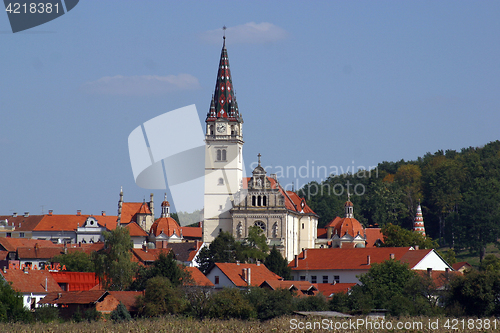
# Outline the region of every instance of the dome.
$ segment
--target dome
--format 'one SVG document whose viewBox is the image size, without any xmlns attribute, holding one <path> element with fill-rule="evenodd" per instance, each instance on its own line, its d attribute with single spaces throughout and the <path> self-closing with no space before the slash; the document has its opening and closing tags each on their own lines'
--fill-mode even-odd
<svg viewBox="0 0 500 333">
<path fill-rule="evenodd" d="M 345 235 L 347 233 L 353 237 L 354 237 L 359 234 L 358 233 L 364 237 L 364 229 L 360 222 L 353 218 L 341 218 L 336 225 L 334 231 L 336 233 L 341 237 Z"/>
<path fill-rule="evenodd" d="M 347 201 L 346 202 L 344 206 L 345 207 L 353 207 L 353 203 L 349 200 Z"/>
<path fill-rule="evenodd" d="M 158 219 L 153 223 L 153 224 L 150 230 L 150 234 L 154 234 L 152 235 L 157 236 L 159 235 L 163 232 L 166 236 L 171 237 L 174 233 L 178 236 L 182 235 L 181 234 L 181 229 L 178 223 L 171 217 L 163 217 Z"/>
</svg>

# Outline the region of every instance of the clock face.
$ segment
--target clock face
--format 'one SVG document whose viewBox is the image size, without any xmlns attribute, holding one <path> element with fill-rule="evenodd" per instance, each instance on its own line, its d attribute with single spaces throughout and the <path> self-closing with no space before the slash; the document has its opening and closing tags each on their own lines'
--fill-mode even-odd
<svg viewBox="0 0 500 333">
<path fill-rule="evenodd" d="M 220 134 L 221 133 L 225 132 L 226 128 L 226 125 L 224 124 L 218 124 L 217 126 L 217 130 Z"/>
</svg>

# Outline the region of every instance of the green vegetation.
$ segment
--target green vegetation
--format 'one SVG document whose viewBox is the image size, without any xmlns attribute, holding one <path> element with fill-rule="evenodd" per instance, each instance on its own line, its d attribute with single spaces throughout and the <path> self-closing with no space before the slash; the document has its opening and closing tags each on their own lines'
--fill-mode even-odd
<svg viewBox="0 0 500 333">
<path fill-rule="evenodd" d="M 109 290 L 127 290 L 131 283 L 136 270 L 136 263 L 131 261 L 131 250 L 133 245 L 127 228 L 121 227 L 117 227 L 116 229 L 108 232 L 103 232 L 105 246 L 103 250 L 94 253 L 93 260 L 95 267 L 95 271 L 104 289 Z"/>
<path fill-rule="evenodd" d="M 415 209 L 420 200 L 422 208 L 427 235 L 438 241 L 440 245 L 455 249 L 457 255 L 462 251 L 468 250 L 482 261 L 486 253 L 489 244 L 497 244 L 500 234 L 500 141 L 494 141 L 480 148 L 465 148 L 459 152 L 451 150 L 428 153 L 414 161 L 382 162 L 373 170 L 360 170 L 355 173 L 349 173 L 331 176 L 321 183 L 311 182 L 298 191 L 299 195 L 306 198 L 309 206 L 320 216 L 319 227 L 324 226 L 336 216 L 343 216 L 343 206 L 347 198 L 347 188 L 353 195 L 351 199 L 355 206 L 355 217 L 366 226 L 377 224 L 382 227 L 391 224 L 410 230 L 415 216 Z"/>
<path fill-rule="evenodd" d="M 95 270 L 94 264 L 92 260 L 91 256 L 90 256 L 83 252 L 74 252 L 72 253 L 64 254 L 56 256 L 51 260 L 54 262 L 58 262 L 61 266 L 65 265 L 67 271 L 74 272 L 94 272 Z"/>
<path fill-rule="evenodd" d="M 391 224 L 387 224 L 381 230 L 384 237 L 384 241 L 383 246 L 388 247 L 400 247 L 419 246 L 420 249 L 430 249 L 437 248 L 438 244 L 429 237 L 424 237 L 422 234 L 408 230 L 396 225 Z"/>
<path fill-rule="evenodd" d="M 13 290 L 9 284 L 3 279 L 0 279 L 0 322 L 13 322 L 22 321 L 27 322 L 31 321 L 31 313 L 23 307 L 23 299 L 21 294 Z"/>
</svg>

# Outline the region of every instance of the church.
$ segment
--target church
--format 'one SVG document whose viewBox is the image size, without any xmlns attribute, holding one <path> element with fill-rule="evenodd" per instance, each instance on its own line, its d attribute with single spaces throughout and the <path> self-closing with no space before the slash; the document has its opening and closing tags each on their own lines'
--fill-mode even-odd
<svg viewBox="0 0 500 333">
<path fill-rule="evenodd" d="M 252 177 L 245 177 L 242 155 L 243 142 L 243 119 L 236 101 L 224 37 L 215 88 L 206 118 L 205 155 L 205 177 L 203 241 L 208 244 L 221 232 L 229 232 L 238 240 L 243 241 L 247 236 L 250 227 L 257 226 L 263 230 L 270 246 L 275 246 L 287 260 L 291 260 L 305 248 L 314 248 L 316 244 L 318 216 L 309 208 L 304 199 L 299 197 L 295 192 L 283 189 L 275 174 L 268 176 L 265 169 L 261 166 L 260 153 L 258 165 L 252 172 Z"/>
</svg>

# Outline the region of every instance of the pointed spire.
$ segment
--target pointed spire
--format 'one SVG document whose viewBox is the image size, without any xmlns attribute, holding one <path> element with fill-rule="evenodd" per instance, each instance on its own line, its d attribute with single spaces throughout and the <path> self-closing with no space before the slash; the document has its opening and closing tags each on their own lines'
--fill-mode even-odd
<svg viewBox="0 0 500 333">
<path fill-rule="evenodd" d="M 224 118 L 235 121 L 242 121 L 239 112 L 233 88 L 227 52 L 225 44 L 225 32 L 226 28 L 224 27 L 223 45 L 221 53 L 215 89 L 213 99 L 207 116 L 207 120 L 214 120 L 218 118 Z"/>
<path fill-rule="evenodd" d="M 259 152 L 258 157 L 258 166 L 261 166 L 261 155 Z"/>
<path fill-rule="evenodd" d="M 121 220 L 122 209 L 123 203 L 123 187 L 121 186 L 120 192 L 120 196 L 118 204 L 118 216 L 117 221 L 118 225 L 120 224 Z"/>
<path fill-rule="evenodd" d="M 419 204 L 417 208 L 417 211 L 413 226 L 413 231 L 421 233 L 424 237 L 426 236 L 424 223 L 423 219 L 422 210 L 419 201 Z"/>
</svg>

